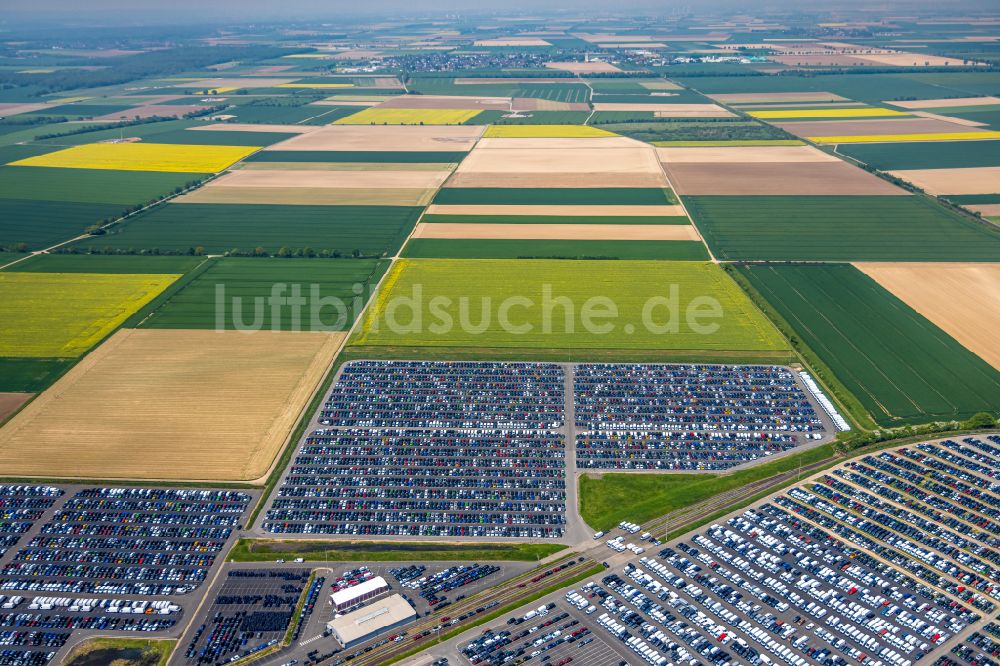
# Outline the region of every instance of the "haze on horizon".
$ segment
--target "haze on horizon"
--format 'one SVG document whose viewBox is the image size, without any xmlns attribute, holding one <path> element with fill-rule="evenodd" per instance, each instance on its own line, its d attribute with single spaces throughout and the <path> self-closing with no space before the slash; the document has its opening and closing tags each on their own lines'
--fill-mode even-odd
<svg viewBox="0 0 1000 666">
<path fill-rule="evenodd" d="M 432 18 L 436 16 L 543 15 L 563 14 L 579 17 L 581 13 L 597 11 L 601 16 L 634 13 L 663 16 L 680 14 L 703 15 L 723 11 L 736 11 L 744 15 L 765 15 L 770 13 L 823 14 L 850 11 L 888 15 L 904 12 L 924 12 L 931 14 L 989 13 L 996 11 L 997 5 L 990 0 L 958 0 L 943 5 L 935 0 L 838 0 L 820 7 L 803 6 L 800 0 L 774 0 L 753 4 L 732 0 L 700 0 L 696 3 L 665 0 L 628 0 L 611 3 L 606 0 L 506 0 L 502 3 L 467 0 L 422 0 L 418 3 L 401 0 L 367 0 L 361 4 L 344 0 L 284 0 L 280 4 L 269 0 L 217 0 L 210 4 L 199 0 L 173 0 L 168 4 L 138 0 L 91 0 L 82 6 L 74 0 L 6 0 L 0 27 L 42 21 L 68 25 L 93 24 L 115 24 L 122 25 L 152 23 L 195 24 L 222 21 L 276 21 L 321 20 L 328 23 L 349 22 L 374 18 L 387 19 Z"/>
</svg>

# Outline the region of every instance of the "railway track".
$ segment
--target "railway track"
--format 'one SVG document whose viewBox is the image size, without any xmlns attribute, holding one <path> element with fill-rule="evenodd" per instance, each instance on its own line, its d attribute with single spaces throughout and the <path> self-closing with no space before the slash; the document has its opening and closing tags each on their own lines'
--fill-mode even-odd
<svg viewBox="0 0 1000 666">
<path fill-rule="evenodd" d="M 378 666 L 416 647 L 430 647 L 435 638 L 433 628 L 441 624 L 442 617 L 455 617 L 490 604 L 488 609 L 469 617 L 467 622 L 440 628 L 442 632 L 449 631 L 475 621 L 480 617 L 521 599 L 525 599 L 535 593 L 570 579 L 595 566 L 596 561 L 583 556 L 582 560 L 554 574 L 547 576 L 536 582 L 532 582 L 532 578 L 559 565 L 558 562 L 534 569 L 508 581 L 428 615 L 406 628 L 407 635 L 402 641 L 386 643 L 366 653 L 357 654 L 364 648 L 355 649 L 353 653 L 359 656 L 343 663 L 353 666 Z M 318 664 L 330 666 L 346 658 L 350 653 L 342 652 Z M 433 633 L 417 642 L 413 638 L 428 630 Z M 580 557 L 578 553 L 573 553 L 571 559 Z"/>
<path fill-rule="evenodd" d="M 667 535 L 686 524 L 700 520 L 732 505 L 751 498 L 772 488 L 780 486 L 790 480 L 823 467 L 830 463 L 830 459 L 826 459 L 753 482 L 730 491 L 714 496 L 699 503 L 673 511 L 642 525 L 643 531 L 648 531 L 657 536 Z"/>
</svg>

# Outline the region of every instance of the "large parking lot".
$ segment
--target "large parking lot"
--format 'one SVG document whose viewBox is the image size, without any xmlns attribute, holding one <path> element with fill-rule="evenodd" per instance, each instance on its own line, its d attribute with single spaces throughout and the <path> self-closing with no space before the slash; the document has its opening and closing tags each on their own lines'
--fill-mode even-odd
<svg viewBox="0 0 1000 666">
<path fill-rule="evenodd" d="M 258 524 L 258 533 L 341 537 L 454 538 L 558 540 L 576 543 L 588 535 L 576 512 L 576 485 L 567 482 L 578 469 L 649 470 L 718 470 L 746 464 L 799 447 L 828 440 L 835 427 L 795 371 L 777 366 L 375 361 L 345 363 Z"/>
<path fill-rule="evenodd" d="M 665 365 L 653 364 L 581 364 L 574 367 L 577 467 L 583 469 L 664 470 L 722 470 L 799 446 L 805 442 L 820 440 L 829 429 L 797 380 L 794 371 L 778 366 Z"/>
<path fill-rule="evenodd" d="M 1000 437 L 988 436 L 921 443 L 862 456 L 659 547 L 628 532 L 622 536 L 645 547 L 643 554 L 623 562 L 611 549 L 601 548 L 615 565 L 599 576 L 541 601 L 556 602 L 555 614 L 566 610 L 631 665 L 663 666 L 670 663 L 731 664 L 910 666 L 918 662 L 947 666 L 993 666 L 1000 655 L 1000 631 L 994 618 L 997 611 L 1000 529 L 993 518 L 1000 504 Z M 470 631 L 434 654 L 460 658 L 466 663 L 502 663 L 490 654 L 530 647 L 513 658 L 533 663 L 558 663 L 567 655 L 580 662 L 566 635 L 544 627 L 520 638 L 522 627 L 532 628 L 527 618 L 523 624 L 492 623 L 485 639 Z M 532 657 L 536 633 L 552 648 Z M 521 617 L 538 606 L 535 602 L 516 611 Z"/>
<path fill-rule="evenodd" d="M 4 550 L 0 560 L 0 663 L 33 666 L 47 664 L 81 637 L 99 633 L 119 636 L 176 635 L 199 600 L 198 590 L 219 564 L 218 557 L 243 523 L 243 516 L 253 496 L 243 492 L 210 490 L 9 485 L 0 487 L 0 502 L 6 510 L 2 524 Z"/>
</svg>

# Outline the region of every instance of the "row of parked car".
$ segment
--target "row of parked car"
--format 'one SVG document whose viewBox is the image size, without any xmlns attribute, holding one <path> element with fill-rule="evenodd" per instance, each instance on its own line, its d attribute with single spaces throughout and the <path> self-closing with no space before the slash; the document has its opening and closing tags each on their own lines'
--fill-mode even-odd
<svg viewBox="0 0 1000 666">
<path fill-rule="evenodd" d="M 20 540 L 20 536 L 31 528 L 55 502 L 59 498 L 64 494 L 63 490 L 54 486 L 14 484 L 10 485 L 0 485 L 0 558 Z"/>
<path fill-rule="evenodd" d="M 800 443 L 794 436 L 773 432 L 711 432 L 646 430 L 642 431 L 613 431 L 604 430 L 578 434 L 576 438 L 577 467 L 596 469 L 689 470 L 722 470 L 793 448 Z"/>
<path fill-rule="evenodd" d="M 428 577 L 423 577 L 403 583 L 403 587 L 420 591 L 419 596 L 425 599 L 432 606 L 436 606 L 446 599 L 445 593 L 473 583 L 499 571 L 501 567 L 494 565 L 482 565 L 477 563 L 470 565 L 458 565 L 450 567 Z"/>
<path fill-rule="evenodd" d="M 43 592 L 124 595 L 169 595 L 186 593 L 201 584 L 233 530 L 239 527 L 251 497 L 246 493 L 224 490 L 215 491 L 160 488 L 120 488 L 94 487 L 81 490 L 67 500 L 41 528 L 40 534 L 22 547 L 0 572 L 0 589 Z"/>
<path fill-rule="evenodd" d="M 391 429 L 374 431 L 353 429 L 316 431 L 300 448 L 288 473 L 266 512 L 263 529 L 277 533 L 448 536 L 535 536 L 544 538 L 561 536 L 565 520 L 565 451 L 561 435 L 553 433 L 485 429 L 476 431 Z M 477 495 L 474 500 L 453 496 L 460 492 Z"/>
<path fill-rule="evenodd" d="M 552 429 L 563 425 L 564 385 L 562 368 L 556 364 L 487 362 L 357 361 L 345 365 L 319 415 L 320 424 L 356 427 L 481 427 L 489 425 L 510 428 Z"/>
<path fill-rule="evenodd" d="M 572 662 L 573 656 L 554 659 L 547 653 L 560 647 L 577 643 L 582 647 L 593 641 L 589 628 L 580 625 L 578 620 L 570 618 L 568 612 L 554 613 L 555 604 L 549 603 L 532 612 L 530 619 L 545 618 L 515 632 L 504 630 L 495 633 L 489 630 L 462 648 L 462 652 L 473 665 L 494 666 L 509 663 L 527 663 L 537 658 L 540 663 L 550 663 L 555 666 Z"/>
<path fill-rule="evenodd" d="M 229 571 L 208 612 L 208 621 L 197 628 L 183 653 L 187 664 L 218 664 L 244 657 L 271 646 L 283 637 L 309 576 L 308 569 L 245 569 Z M 264 604 L 264 598 L 286 597 L 286 603 L 277 606 Z M 244 603 L 231 603 L 236 599 L 243 599 Z"/>
<path fill-rule="evenodd" d="M 793 497 L 808 490 L 800 488 L 728 521 L 726 525 L 714 524 L 691 540 L 625 567 L 624 573 L 631 582 L 613 574 L 602 581 L 622 599 L 603 593 L 602 607 L 608 611 L 598 622 L 651 665 L 706 660 L 715 663 L 744 660 L 756 665 L 783 662 L 792 666 L 819 663 L 831 666 L 851 660 L 873 666 L 909 666 L 981 617 L 977 612 L 912 577 L 913 565 L 908 559 L 894 559 L 906 573 L 859 549 L 858 538 L 842 541 L 816 524 L 801 520 L 796 512 L 781 506 L 787 500 L 804 509 Z M 926 461 L 926 468 L 959 475 L 964 458 L 955 456 L 943 467 L 939 458 Z M 860 494 L 842 523 L 860 525 L 856 512 L 870 494 L 852 486 Z M 977 477 L 961 484 L 983 486 L 982 479 Z M 980 633 L 979 641 L 988 651 L 991 646 Z M 817 486 L 838 492 L 826 482 Z M 980 545 L 964 538 L 959 544 Z M 907 460 L 907 452 L 892 453 Z"/>
<path fill-rule="evenodd" d="M 719 365 L 602 364 L 580 364 L 574 370 L 575 411 L 577 427 L 588 430 L 662 430 L 666 429 L 689 430 L 812 432 L 823 430 L 822 423 L 806 395 L 797 383 L 793 372 L 778 366 Z"/>
</svg>

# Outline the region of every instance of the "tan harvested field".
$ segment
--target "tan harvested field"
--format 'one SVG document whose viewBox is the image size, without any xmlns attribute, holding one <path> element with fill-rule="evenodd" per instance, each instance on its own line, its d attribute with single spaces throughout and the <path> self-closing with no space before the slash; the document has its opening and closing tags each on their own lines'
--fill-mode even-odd
<svg viewBox="0 0 1000 666">
<path fill-rule="evenodd" d="M 459 165 L 456 173 L 538 175 L 555 174 L 557 179 L 565 179 L 563 174 L 600 173 L 639 174 L 657 174 L 660 169 L 655 151 L 650 147 L 637 142 L 625 144 L 612 143 L 610 148 L 607 142 L 617 142 L 617 137 L 609 138 L 551 139 L 484 139 Z"/>
<path fill-rule="evenodd" d="M 243 123 L 211 123 L 213 124 L 204 125 L 188 128 L 189 131 L 224 131 L 289 133 L 302 134 L 320 130 L 321 126 L 284 124 L 265 124 Z"/>
<path fill-rule="evenodd" d="M 222 78 L 212 78 L 190 81 L 180 81 L 174 84 L 173 87 L 204 89 L 231 88 L 236 89 L 273 87 L 292 82 L 297 78 L 290 78 L 284 77 L 280 78 L 274 77 L 247 78 L 237 77 L 224 77 Z"/>
<path fill-rule="evenodd" d="M 613 42 L 611 43 L 604 43 L 598 44 L 599 48 L 629 48 L 633 49 L 640 48 L 647 49 L 666 48 L 667 44 L 660 42 Z"/>
<path fill-rule="evenodd" d="M 379 105 L 379 108 L 424 109 L 454 109 L 477 110 L 501 110 L 506 111 L 510 109 L 510 98 L 500 97 L 450 96 L 418 95 L 401 95 L 389 99 Z"/>
<path fill-rule="evenodd" d="M 811 163 L 807 166 L 797 162 L 781 163 L 664 163 L 665 168 L 676 192 L 683 195 L 880 195 L 893 196 L 910 195 L 907 191 L 857 167 L 835 159 L 835 161 Z"/>
<path fill-rule="evenodd" d="M 688 241 L 696 241 L 701 239 L 692 225 L 604 224 L 528 224 L 440 223 L 424 224 L 417 224 L 413 238 L 452 239 L 515 239 L 538 240 L 628 240 Z"/>
<path fill-rule="evenodd" d="M 31 393 L 10 392 L 0 392 L 0 422 L 2 422 L 17 410 L 35 394 Z"/>
<path fill-rule="evenodd" d="M 623 136 L 599 136 L 581 137 L 528 137 L 524 138 L 512 137 L 486 137 L 480 140 L 476 146 L 476 150 L 522 150 L 545 151 L 564 149 L 574 149 L 583 148 L 592 149 L 651 148 L 648 144 Z M 526 126 L 527 131 L 531 131 L 530 126 Z M 574 126 L 564 126 L 570 128 Z"/>
<path fill-rule="evenodd" d="M 590 111 L 590 106 L 586 103 L 574 103 L 535 98 L 513 98 L 511 104 L 511 111 L 530 111 L 541 110 L 564 111 Z"/>
<path fill-rule="evenodd" d="M 694 163 L 715 164 L 738 163 L 808 163 L 841 162 L 838 158 L 811 146 L 723 146 L 719 147 L 660 147 L 656 149 L 660 160 L 666 163 Z"/>
<path fill-rule="evenodd" d="M 896 67 L 919 67 L 930 66 L 934 67 L 951 66 L 964 66 L 961 58 L 952 58 L 920 53 L 897 53 L 895 54 L 866 54 L 858 57 L 865 62 Z"/>
<path fill-rule="evenodd" d="M 812 54 L 772 55 L 769 59 L 782 64 L 792 66 L 855 66 L 872 64 L 871 62 L 859 56 L 830 52 L 831 53 Z"/>
<path fill-rule="evenodd" d="M 443 162 L 425 163 L 382 163 L 360 162 L 240 162 L 231 169 L 248 170 L 271 171 L 277 170 L 288 171 L 445 171 L 450 172 L 456 164 Z"/>
<path fill-rule="evenodd" d="M 208 183 L 203 189 L 230 188 L 378 188 L 392 189 L 397 188 L 438 188 L 448 176 L 448 172 L 440 170 L 428 171 L 374 171 L 354 170 L 350 171 L 308 170 L 237 170 L 226 174 Z"/>
<path fill-rule="evenodd" d="M 333 358 L 344 334 L 261 331 L 250 334 L 238 331 L 122 329 L 93 352 L 0 429 L 0 475 L 69 478 L 252 481 L 265 476 Z"/>
<path fill-rule="evenodd" d="M 895 119 L 809 121 L 781 122 L 775 124 L 779 127 L 797 136 L 803 137 L 812 136 L 839 136 L 884 135 L 935 133 L 951 133 L 968 132 L 969 128 L 958 124 L 931 119 L 915 118 L 899 118 Z"/>
<path fill-rule="evenodd" d="M 381 51 L 365 49 L 357 49 L 355 50 L 348 50 L 332 54 L 332 59 L 337 60 L 346 60 L 370 58 L 375 58 L 381 56 Z"/>
<path fill-rule="evenodd" d="M 733 117 L 733 113 L 715 104 L 684 104 L 662 103 L 629 103 L 595 102 L 594 107 L 595 111 L 646 111 L 653 112 L 659 117 Z"/>
<path fill-rule="evenodd" d="M 95 117 L 96 120 L 119 120 L 123 118 L 129 119 L 140 118 L 163 117 L 180 117 L 185 114 L 203 110 L 206 106 L 190 105 L 145 105 L 131 108 L 124 110 Z"/>
<path fill-rule="evenodd" d="M 456 173 L 446 182 L 446 187 L 480 187 L 535 188 L 544 187 L 567 188 L 635 187 L 668 187 L 668 183 L 661 172 L 635 173 L 601 172 L 589 173 Z"/>
<path fill-rule="evenodd" d="M 586 205 L 456 205 L 432 204 L 425 210 L 426 214 L 456 215 L 512 215 L 535 216 L 614 216 L 629 217 L 656 216 L 670 217 L 687 216 L 681 205 L 602 205 L 598 206 Z"/>
<path fill-rule="evenodd" d="M 444 125 L 430 126 L 329 125 L 313 132 L 294 137 L 266 148 L 265 150 L 344 151 L 456 151 L 471 150 L 476 141 L 485 130 L 487 126 Z"/>
<path fill-rule="evenodd" d="M 994 367 L 1000 370 L 1000 345 L 996 345 L 996 331 L 1000 329 L 1000 264 L 952 263 L 856 263 L 857 267 L 892 293 Z"/>
<path fill-rule="evenodd" d="M 370 107 L 375 106 L 381 103 L 381 100 L 372 100 L 368 101 L 358 100 L 320 100 L 309 104 L 309 106 L 322 106 L 345 107 Z"/>
<path fill-rule="evenodd" d="M 973 211 L 982 213 L 985 216 L 1000 216 L 1000 204 L 964 204 L 963 207 Z"/>
<path fill-rule="evenodd" d="M 44 109 L 51 105 L 44 103 L 0 103 L 0 114 L 5 117 L 31 112 Z"/>
<path fill-rule="evenodd" d="M 927 111 L 912 111 L 913 115 L 925 118 L 933 119 L 970 127 L 988 127 L 988 123 L 980 122 L 965 118 L 961 118 L 950 116 L 946 116 Z"/>
<path fill-rule="evenodd" d="M 544 64 L 548 68 L 571 72 L 577 74 L 602 73 L 620 72 L 621 70 L 613 64 L 597 61 L 593 62 L 549 62 Z"/>
<path fill-rule="evenodd" d="M 824 109 L 837 108 L 866 107 L 867 105 L 861 102 L 849 102 L 826 102 L 821 105 L 806 102 L 802 103 L 764 104 L 759 103 L 743 104 L 736 105 L 741 111 L 764 110 L 772 110 L 779 108 L 783 110 L 790 109 L 807 109 L 824 108 Z"/>
<path fill-rule="evenodd" d="M 681 86 L 670 81 L 661 80 L 657 81 L 640 81 L 639 85 L 648 90 L 659 91 L 680 90 Z"/>
<path fill-rule="evenodd" d="M 264 188 L 242 187 L 217 187 L 215 188 L 202 188 L 172 200 L 171 204 L 237 204 L 302 205 L 378 205 L 423 206 L 430 202 L 436 192 L 436 188 L 346 188 L 270 187 Z"/>
<path fill-rule="evenodd" d="M 549 42 L 539 38 L 517 37 L 505 38 L 476 40 L 473 46 L 500 47 L 539 46 L 552 46 Z"/>
<path fill-rule="evenodd" d="M 916 100 L 904 101 L 887 101 L 883 103 L 907 109 L 915 109 L 919 110 L 926 109 L 960 107 L 967 107 L 987 105 L 1000 105 L 1000 98 L 993 96 L 986 96 L 982 97 L 975 97 L 944 99 Z"/>
<path fill-rule="evenodd" d="M 724 93 L 708 95 L 707 96 L 718 101 L 729 104 L 783 102 L 831 102 L 850 101 L 843 97 L 836 94 L 825 92 L 777 92 L 773 93 Z"/>
<path fill-rule="evenodd" d="M 1000 167 L 975 167 L 965 168 L 902 170 L 895 170 L 888 173 L 905 180 L 921 188 L 927 193 L 935 195 L 961 195 L 994 194 L 1000 193 Z"/>
</svg>

